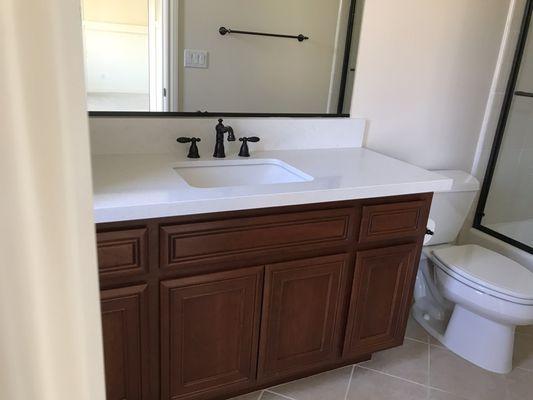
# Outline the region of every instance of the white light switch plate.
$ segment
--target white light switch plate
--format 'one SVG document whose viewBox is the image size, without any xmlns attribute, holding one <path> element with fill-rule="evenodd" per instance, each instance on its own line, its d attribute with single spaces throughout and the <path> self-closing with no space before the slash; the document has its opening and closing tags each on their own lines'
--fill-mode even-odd
<svg viewBox="0 0 533 400">
<path fill-rule="evenodd" d="M 184 66 L 188 68 L 208 68 L 208 51 L 203 50 L 184 49 Z"/>
</svg>

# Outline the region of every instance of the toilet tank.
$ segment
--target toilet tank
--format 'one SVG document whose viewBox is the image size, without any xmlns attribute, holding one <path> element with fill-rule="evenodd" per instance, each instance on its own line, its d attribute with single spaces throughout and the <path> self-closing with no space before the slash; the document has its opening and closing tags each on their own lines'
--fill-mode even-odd
<svg viewBox="0 0 533 400">
<path fill-rule="evenodd" d="M 447 177 L 453 179 L 453 185 L 451 189 L 447 191 L 434 193 L 429 219 L 435 222 L 434 234 L 426 245 L 434 245 L 454 242 L 458 235 L 470 211 L 480 187 L 478 180 L 465 172 L 456 170 L 438 170 L 434 172 Z"/>
</svg>

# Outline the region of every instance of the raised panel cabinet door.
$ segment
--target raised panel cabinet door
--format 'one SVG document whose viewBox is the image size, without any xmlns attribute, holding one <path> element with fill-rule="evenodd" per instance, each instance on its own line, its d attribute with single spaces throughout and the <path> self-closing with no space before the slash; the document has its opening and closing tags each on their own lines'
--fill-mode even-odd
<svg viewBox="0 0 533 400">
<path fill-rule="evenodd" d="M 106 386 L 107 400 L 137 400 L 149 398 L 148 375 L 148 339 L 147 335 L 148 329 L 146 303 L 147 284 L 130 287 L 101 291 L 101 306 Z"/>
<path fill-rule="evenodd" d="M 265 266 L 265 287 L 261 331 L 259 374 L 260 379 L 268 380 L 297 373 L 334 362 L 340 355 L 339 345 L 340 335 L 340 318 L 342 305 L 346 290 L 345 283 L 346 266 L 349 258 L 347 254 L 319 257 Z"/>
<path fill-rule="evenodd" d="M 412 291 L 417 269 L 416 257 L 418 253 L 418 245 L 414 243 L 405 245 L 396 246 L 357 252 L 356 261 L 343 354 L 344 358 L 352 358 L 399 345 L 403 342 L 408 315 L 411 303 Z"/>
<path fill-rule="evenodd" d="M 249 268 L 161 282 L 161 399 L 202 399 L 249 387 L 255 382 L 262 287 L 263 267 L 251 267 Z"/>
</svg>

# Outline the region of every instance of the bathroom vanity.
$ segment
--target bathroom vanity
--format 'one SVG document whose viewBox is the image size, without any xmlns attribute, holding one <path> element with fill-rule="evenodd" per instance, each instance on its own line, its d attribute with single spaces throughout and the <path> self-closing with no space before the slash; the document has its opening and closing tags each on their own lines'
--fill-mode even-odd
<svg viewBox="0 0 533 400">
<path fill-rule="evenodd" d="M 95 207 L 108 399 L 222 399 L 371 358 L 372 353 L 402 344 L 433 191 L 450 185 L 449 179 L 361 148 L 322 150 L 320 159 L 311 151 L 264 152 L 256 157 L 279 160 L 311 176 L 313 181 L 238 188 L 200 189 L 188 186 L 184 180 L 178 179 L 170 156 L 104 156 L 95 158 Z M 168 201 L 174 191 L 180 195 L 180 200 Z"/>
<path fill-rule="evenodd" d="M 414 281 L 431 201 L 431 194 L 415 195 L 329 203 L 134 221 L 98 225 L 98 247 L 108 399 L 154 398 L 159 390 L 161 399 L 208 399 L 232 395 L 332 368 L 369 359 L 373 352 L 402 344 L 410 306 Z"/>
</svg>

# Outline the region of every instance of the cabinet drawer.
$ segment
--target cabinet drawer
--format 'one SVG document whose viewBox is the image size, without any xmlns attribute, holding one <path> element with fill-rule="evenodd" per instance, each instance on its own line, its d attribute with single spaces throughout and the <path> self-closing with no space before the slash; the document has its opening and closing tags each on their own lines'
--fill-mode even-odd
<svg viewBox="0 0 533 400">
<path fill-rule="evenodd" d="M 349 208 L 337 209 L 245 218 L 168 226 L 161 226 L 160 231 L 161 254 L 160 263 L 162 268 L 166 268 L 198 262 L 203 262 L 216 259 L 230 259 L 234 257 L 242 257 L 254 253 L 277 252 L 296 247 L 307 249 L 348 243 L 354 239 L 353 224 L 355 209 Z"/>
<path fill-rule="evenodd" d="M 359 239 L 361 243 L 374 241 L 378 241 L 421 235 L 425 231 L 428 212 L 426 201 L 412 201 L 400 203 L 373 205 L 363 206 L 362 211 L 362 218 Z"/>
<path fill-rule="evenodd" d="M 108 277 L 125 276 L 141 274 L 147 272 L 147 228 L 139 229 L 97 233 L 97 248 L 100 277 Z"/>
</svg>

